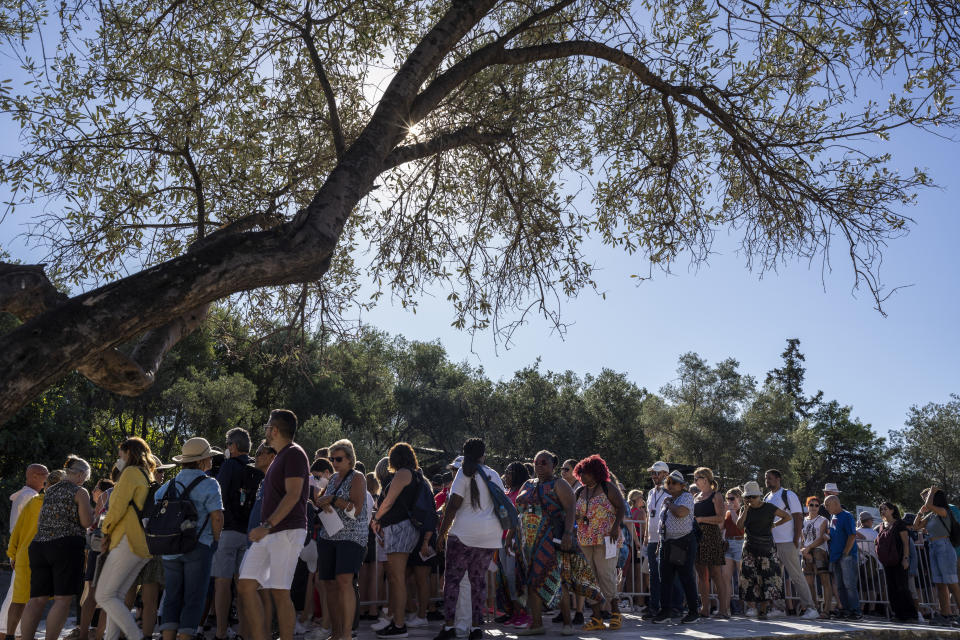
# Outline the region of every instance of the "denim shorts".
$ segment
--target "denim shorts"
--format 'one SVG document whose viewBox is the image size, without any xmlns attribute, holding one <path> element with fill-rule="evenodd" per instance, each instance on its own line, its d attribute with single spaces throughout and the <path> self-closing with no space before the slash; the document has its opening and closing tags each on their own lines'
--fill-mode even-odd
<svg viewBox="0 0 960 640">
<path fill-rule="evenodd" d="M 954 584 L 958 582 L 957 565 L 957 558 L 956 553 L 947 537 L 928 541 L 932 582 L 938 584 Z"/>
<path fill-rule="evenodd" d="M 741 539 L 728 539 L 728 548 L 724 554 L 725 558 L 729 558 L 738 563 L 742 561 L 742 553 L 744 541 L 741 537 Z"/>
</svg>

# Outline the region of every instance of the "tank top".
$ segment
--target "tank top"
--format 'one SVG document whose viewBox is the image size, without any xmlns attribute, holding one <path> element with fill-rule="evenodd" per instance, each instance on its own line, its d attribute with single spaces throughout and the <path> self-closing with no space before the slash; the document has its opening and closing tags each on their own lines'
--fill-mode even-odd
<svg viewBox="0 0 960 640">
<path fill-rule="evenodd" d="M 330 537 L 325 531 L 321 531 L 321 538 L 336 541 L 349 541 L 365 547 L 368 541 L 369 519 L 369 513 L 366 496 L 359 512 L 354 514 L 356 518 L 352 518 L 339 508 L 333 508 L 340 517 L 345 527 Z M 332 476 L 328 484 L 328 490 L 332 492 L 328 494 L 344 500 L 350 500 L 350 494 L 354 478 L 358 477 L 358 473 L 351 471 L 341 483 L 338 472 Z"/>
<path fill-rule="evenodd" d="M 725 516 L 724 521 L 724 528 L 725 536 L 727 539 L 744 538 L 744 530 L 739 528 L 736 523 L 736 519 L 732 513 L 728 511 Z"/>
<path fill-rule="evenodd" d="M 378 517 L 379 522 L 383 526 L 389 526 L 409 519 L 409 513 L 416 499 L 419 486 L 419 472 L 414 470 L 408 469 L 412 474 L 412 480 L 403 489 L 388 512 Z M 385 498 L 389 491 L 389 484 L 381 490 L 381 501 Z M 394 475 L 392 482 L 397 477 Z"/>
<path fill-rule="evenodd" d="M 616 519 L 615 510 L 607 495 L 603 485 L 598 484 L 596 488 L 600 493 L 587 500 L 587 488 L 585 487 L 581 490 L 576 502 L 576 518 L 578 542 L 582 545 L 599 545 L 604 544 L 604 537 L 608 535 Z"/>
<path fill-rule="evenodd" d="M 744 525 L 746 536 L 746 548 L 754 553 L 765 554 L 772 553 L 775 549 L 772 531 L 773 524 L 776 518 L 777 506 L 765 502 L 759 508 L 747 507 L 747 514 Z"/>
<path fill-rule="evenodd" d="M 803 547 L 809 547 L 819 535 L 820 527 L 822 523 L 826 522 L 826 518 L 819 515 L 813 519 L 804 518 L 802 522 Z M 819 549 L 828 550 L 828 545 L 826 539 L 817 547 Z"/>
<path fill-rule="evenodd" d="M 702 493 L 695 502 L 694 509 L 694 517 L 708 517 L 717 515 L 713 499 L 713 498 L 717 491 L 712 491 L 708 497 L 702 498 Z"/>
<path fill-rule="evenodd" d="M 42 508 L 39 515 L 37 531 L 33 541 L 43 542 L 71 536 L 82 536 L 86 533 L 79 521 L 78 509 L 74 499 L 79 487 L 68 480 L 62 480 L 46 490 Z"/>
</svg>

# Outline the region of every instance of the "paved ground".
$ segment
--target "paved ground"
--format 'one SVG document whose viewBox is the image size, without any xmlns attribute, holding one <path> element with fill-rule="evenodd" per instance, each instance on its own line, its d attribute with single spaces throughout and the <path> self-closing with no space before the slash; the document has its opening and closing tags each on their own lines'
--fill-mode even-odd
<svg viewBox="0 0 960 640">
<path fill-rule="evenodd" d="M 788 619 L 780 619 L 761 622 L 753 619 L 735 617 L 729 620 L 708 620 L 695 625 L 657 625 L 641 622 L 638 617 L 627 615 L 622 630 L 585 633 L 575 636 L 583 640 L 647 640 L 681 638 L 703 640 L 717 638 L 748 638 L 752 639 L 771 638 L 781 638 L 794 640 L 817 637 L 828 639 L 864 638 L 870 640 L 893 638 L 960 638 L 960 631 L 922 625 L 903 625 L 877 620 L 850 623 Z M 439 623 L 434 623 L 428 628 L 410 629 L 410 638 L 432 639 L 439 630 Z M 485 637 L 498 638 L 505 640 L 518 637 L 514 633 L 491 626 L 485 633 Z M 560 638 L 560 625 L 547 625 L 547 635 L 533 637 L 548 638 Z M 367 624 L 362 625 L 358 638 L 362 640 L 372 640 L 376 637 Z"/>
</svg>

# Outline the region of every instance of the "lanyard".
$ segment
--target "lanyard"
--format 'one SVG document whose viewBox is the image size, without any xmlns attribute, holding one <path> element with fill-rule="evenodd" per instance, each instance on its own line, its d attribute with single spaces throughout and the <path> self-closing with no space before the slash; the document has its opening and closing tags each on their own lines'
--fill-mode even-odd
<svg viewBox="0 0 960 640">
<path fill-rule="evenodd" d="M 667 495 L 666 489 L 658 488 L 654 489 L 653 502 L 653 508 L 649 511 L 651 518 L 658 517 L 659 509 Z"/>
</svg>

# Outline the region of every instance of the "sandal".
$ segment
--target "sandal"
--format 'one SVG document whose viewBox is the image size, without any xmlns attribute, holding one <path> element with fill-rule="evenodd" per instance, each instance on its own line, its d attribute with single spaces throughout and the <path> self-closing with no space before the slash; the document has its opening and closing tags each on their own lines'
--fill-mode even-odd
<svg viewBox="0 0 960 640">
<path fill-rule="evenodd" d="M 604 623 L 602 619 L 592 615 L 590 619 L 582 628 L 583 631 L 596 631 L 605 629 Z"/>
<path fill-rule="evenodd" d="M 622 616 L 620 612 L 612 612 L 608 625 L 608 628 L 612 630 L 619 630 L 622 626 Z"/>
</svg>

